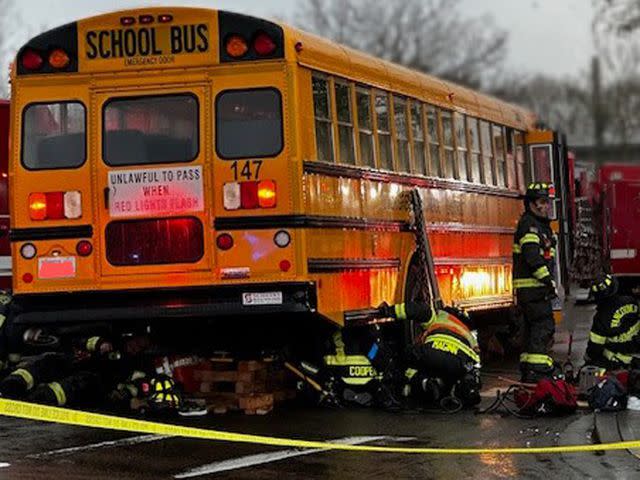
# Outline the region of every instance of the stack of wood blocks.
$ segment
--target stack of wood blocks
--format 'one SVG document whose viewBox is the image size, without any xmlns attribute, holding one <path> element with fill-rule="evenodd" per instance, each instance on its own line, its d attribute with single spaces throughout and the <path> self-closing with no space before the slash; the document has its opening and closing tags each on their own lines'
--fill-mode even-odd
<svg viewBox="0 0 640 480">
<path fill-rule="evenodd" d="M 236 362 L 232 359 L 226 358 L 214 358 L 193 372 L 194 380 L 199 383 L 199 391 L 193 393 L 194 396 L 205 399 L 209 412 L 220 414 L 240 410 L 249 415 L 263 415 L 271 412 L 276 404 L 289 399 L 295 398 L 295 392 L 287 372 L 284 368 L 269 361 L 242 361 Z"/>
</svg>

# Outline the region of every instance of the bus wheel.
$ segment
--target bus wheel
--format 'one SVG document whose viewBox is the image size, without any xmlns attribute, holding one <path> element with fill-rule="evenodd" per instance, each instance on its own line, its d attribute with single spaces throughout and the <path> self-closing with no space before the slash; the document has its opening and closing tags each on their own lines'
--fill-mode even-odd
<svg viewBox="0 0 640 480">
<path fill-rule="evenodd" d="M 427 283 L 423 280 L 423 276 L 416 258 L 414 257 L 410 264 L 406 278 L 405 290 L 404 303 L 412 302 L 421 303 L 430 303 L 430 295 Z M 404 335 L 406 344 L 411 345 L 415 342 L 421 332 L 420 324 L 429 320 L 427 319 L 413 319 L 407 322 Z"/>
</svg>

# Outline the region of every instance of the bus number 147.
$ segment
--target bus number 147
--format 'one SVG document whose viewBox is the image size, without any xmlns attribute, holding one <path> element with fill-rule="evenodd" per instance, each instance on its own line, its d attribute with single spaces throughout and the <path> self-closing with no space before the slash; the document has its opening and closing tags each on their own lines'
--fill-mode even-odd
<svg viewBox="0 0 640 480">
<path fill-rule="evenodd" d="M 252 161 L 244 161 L 242 167 L 240 166 L 238 161 L 234 161 L 231 166 L 231 170 L 233 171 L 235 181 L 238 181 L 240 176 L 248 180 L 258 180 L 260 171 L 263 161 L 261 160 L 254 160 Z"/>
</svg>

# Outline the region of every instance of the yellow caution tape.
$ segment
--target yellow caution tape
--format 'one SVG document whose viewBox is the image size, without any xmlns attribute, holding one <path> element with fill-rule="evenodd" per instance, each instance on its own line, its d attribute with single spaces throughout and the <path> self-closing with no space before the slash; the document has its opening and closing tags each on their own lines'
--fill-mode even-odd
<svg viewBox="0 0 640 480">
<path fill-rule="evenodd" d="M 372 445 L 351 445 L 325 442 L 282 438 L 220 431 L 166 424 L 54 407 L 38 405 L 19 401 L 0 399 L 0 415 L 18 418 L 78 426 L 158 435 L 264 445 L 272 446 L 364 452 L 419 454 L 442 454 L 465 455 L 488 454 L 536 454 L 569 453 L 633 449 L 640 448 L 640 441 L 631 441 L 599 444 L 545 447 L 467 448 L 411 447 L 376 446 Z"/>
</svg>

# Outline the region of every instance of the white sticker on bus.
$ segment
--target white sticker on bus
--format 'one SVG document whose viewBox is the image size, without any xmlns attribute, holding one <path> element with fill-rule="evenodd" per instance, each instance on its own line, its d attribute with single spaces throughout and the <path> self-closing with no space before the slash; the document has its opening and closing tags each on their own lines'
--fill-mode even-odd
<svg viewBox="0 0 640 480">
<path fill-rule="evenodd" d="M 204 210 L 203 177 L 201 165 L 180 167 L 130 170 L 113 170 L 108 173 L 109 201 L 109 210 L 111 217 L 131 217 L 155 215 L 160 215 L 169 213 L 198 212 Z"/>
</svg>

